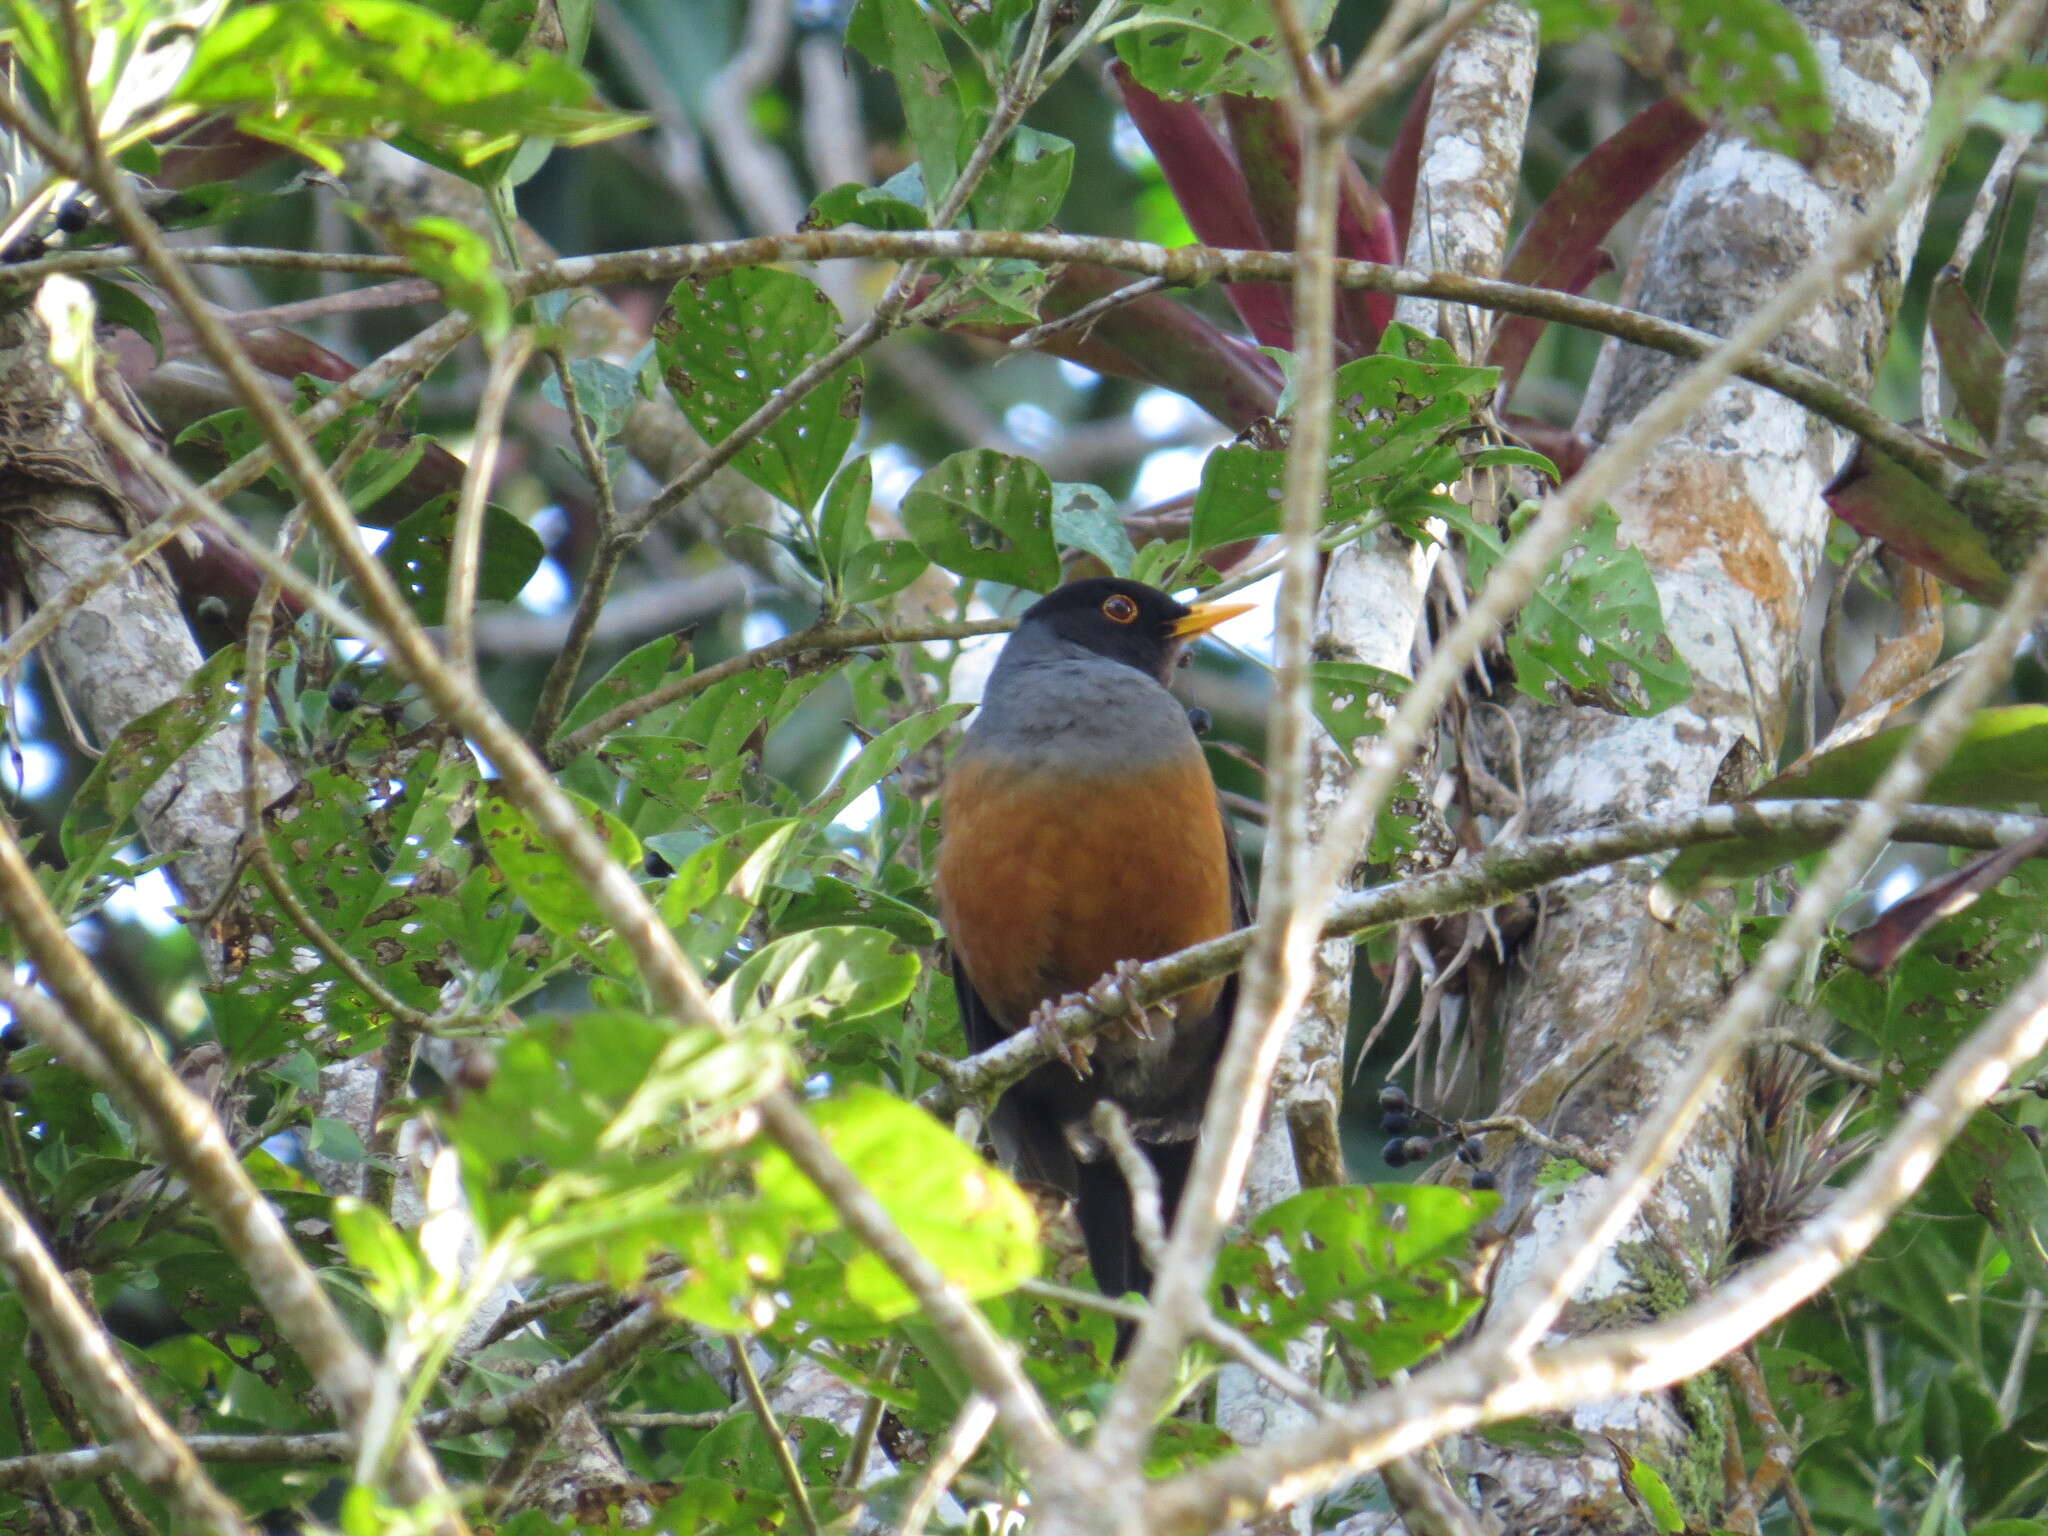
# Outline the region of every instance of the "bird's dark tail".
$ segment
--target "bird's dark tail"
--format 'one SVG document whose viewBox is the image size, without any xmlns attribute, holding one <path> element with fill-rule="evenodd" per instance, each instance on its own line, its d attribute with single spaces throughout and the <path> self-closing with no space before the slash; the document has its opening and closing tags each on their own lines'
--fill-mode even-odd
<svg viewBox="0 0 2048 1536">
<path fill-rule="evenodd" d="M 1149 1295 L 1153 1277 L 1137 1241 L 1131 1196 L 1127 1182 L 1113 1160 L 1106 1157 L 1098 1161 L 1078 1164 L 1077 1215 L 1097 1286 L 1106 1296 L 1117 1297 L 1133 1291 Z M 1158 1174 L 1163 1215 L 1169 1232 L 1191 1169 L 1195 1144 L 1190 1141 L 1166 1144 L 1143 1144 L 1142 1148 Z M 1118 1330 L 1117 1358 L 1121 1358 L 1130 1341 L 1132 1326 L 1123 1323 Z"/>
</svg>

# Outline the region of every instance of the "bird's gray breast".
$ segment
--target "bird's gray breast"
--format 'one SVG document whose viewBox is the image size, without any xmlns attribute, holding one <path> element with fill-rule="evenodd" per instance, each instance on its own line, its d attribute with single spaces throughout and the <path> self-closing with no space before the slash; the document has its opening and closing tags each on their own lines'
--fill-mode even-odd
<svg viewBox="0 0 2048 1536">
<path fill-rule="evenodd" d="M 984 702 L 963 743 L 963 752 L 999 756 L 1007 766 L 1026 772 L 1038 767 L 1084 779 L 1139 770 L 1165 759 L 1200 751 L 1183 706 L 1160 684 L 1135 668 L 1105 659 L 1060 659 L 1000 668 L 991 677 Z"/>
</svg>

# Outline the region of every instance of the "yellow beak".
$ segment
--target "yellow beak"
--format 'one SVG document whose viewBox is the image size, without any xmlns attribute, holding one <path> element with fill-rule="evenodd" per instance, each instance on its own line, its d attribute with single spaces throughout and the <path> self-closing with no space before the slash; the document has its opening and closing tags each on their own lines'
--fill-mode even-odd
<svg viewBox="0 0 2048 1536">
<path fill-rule="evenodd" d="M 1170 633 L 1177 638 L 1190 638 L 1208 633 L 1230 618 L 1252 611 L 1257 605 L 1250 603 L 1206 603 L 1195 605 L 1187 615 L 1178 620 L 1171 626 Z"/>
</svg>

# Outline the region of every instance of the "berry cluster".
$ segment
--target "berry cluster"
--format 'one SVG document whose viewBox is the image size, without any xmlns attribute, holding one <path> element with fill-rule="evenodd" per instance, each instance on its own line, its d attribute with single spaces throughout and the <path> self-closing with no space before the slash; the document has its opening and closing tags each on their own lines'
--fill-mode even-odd
<svg viewBox="0 0 2048 1536">
<path fill-rule="evenodd" d="M 1496 1188 L 1496 1175 L 1481 1166 L 1485 1150 L 1481 1137 L 1465 1135 L 1460 1127 L 1413 1103 L 1407 1093 L 1397 1085 L 1387 1084 L 1381 1088 L 1377 1101 L 1381 1112 L 1381 1127 L 1391 1138 L 1382 1149 L 1382 1157 L 1389 1165 L 1397 1168 L 1428 1161 L 1444 1141 L 1457 1141 L 1456 1158 L 1471 1169 L 1470 1182 L 1474 1189 L 1489 1190 Z M 1418 1123 L 1427 1126 L 1422 1134 L 1417 1134 Z"/>
</svg>

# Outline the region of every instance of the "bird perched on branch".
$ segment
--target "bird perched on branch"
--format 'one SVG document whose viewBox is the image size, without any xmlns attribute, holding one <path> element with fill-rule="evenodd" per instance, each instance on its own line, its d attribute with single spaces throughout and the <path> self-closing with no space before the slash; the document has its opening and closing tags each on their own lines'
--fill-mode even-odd
<svg viewBox="0 0 2048 1536">
<path fill-rule="evenodd" d="M 1245 879 L 1202 749 L 1167 681 L 1189 642 L 1250 605 L 1184 605 L 1160 590 L 1129 580 L 1087 579 L 1060 588 L 1028 609 L 999 657 L 947 779 L 936 888 L 967 1039 L 977 1051 L 1031 1026 L 1066 998 L 1127 967 L 1221 935 L 1248 921 Z M 1163 1217 L 1170 1225 L 1191 1166 L 1195 1137 L 1235 1003 L 1235 977 L 1210 981 L 1104 1029 L 1081 1054 L 1067 1048 L 1003 1094 L 990 1126 L 999 1154 L 1015 1174 L 1058 1187 L 1073 1198 L 1097 1284 L 1108 1296 L 1149 1289 L 1150 1273 L 1137 1244 L 1130 1188 L 1089 1124 L 1094 1106 L 1107 1098 L 1123 1108 L 1139 1146 L 1158 1173 Z"/>
</svg>

